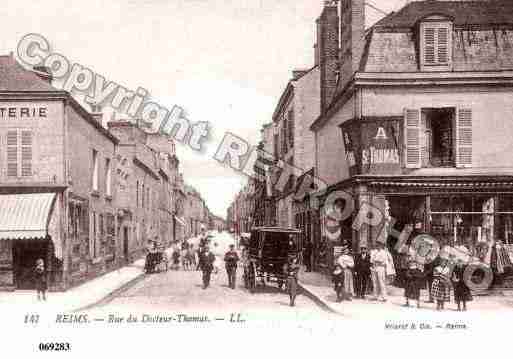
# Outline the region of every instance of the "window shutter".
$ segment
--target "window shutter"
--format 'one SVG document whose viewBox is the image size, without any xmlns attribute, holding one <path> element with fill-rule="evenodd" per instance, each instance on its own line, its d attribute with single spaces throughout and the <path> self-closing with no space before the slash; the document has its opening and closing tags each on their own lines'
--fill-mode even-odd
<svg viewBox="0 0 513 359">
<path fill-rule="evenodd" d="M 443 64 L 447 63 L 448 61 L 448 29 L 444 27 L 442 27 L 438 29 L 437 47 L 438 63 Z"/>
<path fill-rule="evenodd" d="M 472 167 L 472 109 L 459 109 L 458 112 L 456 122 L 456 167 Z"/>
<path fill-rule="evenodd" d="M 295 126 L 294 121 L 294 113 L 291 109 L 288 113 L 288 119 L 289 123 L 288 127 L 289 135 L 289 140 L 290 148 L 293 148 L 294 146 L 294 130 Z"/>
<path fill-rule="evenodd" d="M 31 131 L 22 131 L 21 134 L 21 176 L 25 177 L 32 176 L 32 159 L 33 137 Z"/>
<path fill-rule="evenodd" d="M 435 29 L 426 27 L 425 29 L 424 27 L 424 62 L 427 64 L 433 64 L 436 62 L 435 55 Z"/>
<path fill-rule="evenodd" d="M 7 177 L 18 177 L 18 134 L 17 130 L 12 130 L 7 132 Z"/>
<path fill-rule="evenodd" d="M 420 122 L 420 111 L 417 109 L 404 109 L 404 130 L 405 152 L 405 164 L 406 168 L 420 168 L 421 166 Z"/>
</svg>

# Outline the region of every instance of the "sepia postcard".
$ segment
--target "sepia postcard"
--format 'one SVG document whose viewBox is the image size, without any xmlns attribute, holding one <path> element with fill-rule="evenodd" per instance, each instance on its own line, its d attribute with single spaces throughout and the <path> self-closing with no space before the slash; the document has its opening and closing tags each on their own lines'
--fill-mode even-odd
<svg viewBox="0 0 513 359">
<path fill-rule="evenodd" d="M 71 357 L 225 357 L 252 358 L 389 357 L 408 358 L 508 356 L 513 315 L 513 0 L 168 0 L 61 1 L 4 0 L 1 7 L 0 68 L 0 358 Z"/>
</svg>

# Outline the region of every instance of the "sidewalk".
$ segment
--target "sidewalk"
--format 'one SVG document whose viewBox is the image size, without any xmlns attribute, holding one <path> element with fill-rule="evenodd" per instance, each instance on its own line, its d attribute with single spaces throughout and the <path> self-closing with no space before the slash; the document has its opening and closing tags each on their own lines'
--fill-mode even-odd
<svg viewBox="0 0 513 359">
<path fill-rule="evenodd" d="M 0 292 L 0 314 L 21 311 L 26 312 L 31 311 L 57 313 L 67 313 L 93 305 L 99 302 L 118 290 L 143 276 L 145 259 L 141 258 L 128 265 L 107 273 L 84 283 L 65 292 L 51 292 L 47 293 L 47 301 L 38 301 L 35 290 L 20 290 L 12 292 Z M 165 250 L 170 255 L 171 253 L 171 247 Z"/>
<path fill-rule="evenodd" d="M 349 318 L 356 319 L 380 319 L 394 317 L 413 317 L 428 315 L 438 314 L 435 309 L 436 305 L 432 303 L 426 303 L 428 296 L 427 290 L 421 290 L 421 309 L 416 309 L 416 303 L 410 301 L 410 308 L 402 306 L 405 302 L 404 295 L 404 289 L 391 286 L 388 286 L 388 300 L 384 303 L 372 300 L 371 294 L 364 299 L 353 299 L 352 301 L 336 302 L 336 296 L 330 277 L 319 273 L 311 272 L 305 272 L 303 267 L 299 274 L 299 283 L 307 295 L 314 299 L 317 303 L 330 311 Z M 510 311 L 513 307 L 513 296 L 507 295 L 490 295 L 488 296 L 474 296 L 474 300 L 468 303 L 469 312 L 459 312 L 455 311 L 456 305 L 453 301 L 446 303 L 446 309 L 444 313 L 453 313 L 463 316 L 473 316 L 474 310 L 478 310 L 481 315 L 483 311 L 498 311 L 506 309 Z"/>
</svg>

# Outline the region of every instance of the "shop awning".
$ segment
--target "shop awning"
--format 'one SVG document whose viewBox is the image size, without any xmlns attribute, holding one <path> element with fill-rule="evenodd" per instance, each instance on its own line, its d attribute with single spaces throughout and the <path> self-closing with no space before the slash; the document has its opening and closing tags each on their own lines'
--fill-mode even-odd
<svg viewBox="0 0 513 359">
<path fill-rule="evenodd" d="M 182 218 L 175 216 L 175 220 L 183 226 L 186 226 L 185 220 Z"/>
<path fill-rule="evenodd" d="M 18 194 L 0 195 L 0 240 L 11 239 L 36 239 L 45 238 L 48 233 L 48 225 L 50 221 L 50 217 L 56 195 L 55 193 L 35 193 L 33 194 Z"/>
</svg>

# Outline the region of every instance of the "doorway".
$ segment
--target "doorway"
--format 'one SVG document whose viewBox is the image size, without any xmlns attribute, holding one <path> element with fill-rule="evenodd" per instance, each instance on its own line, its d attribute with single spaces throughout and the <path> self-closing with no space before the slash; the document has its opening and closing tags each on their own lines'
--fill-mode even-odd
<svg viewBox="0 0 513 359">
<path fill-rule="evenodd" d="M 128 242 L 129 240 L 128 227 L 124 226 L 126 227 L 123 227 L 123 254 L 126 262 L 128 263 L 129 260 L 128 255 Z"/>
<path fill-rule="evenodd" d="M 13 242 L 13 256 L 14 278 L 15 285 L 17 289 L 31 290 L 35 289 L 35 283 L 33 279 L 33 273 L 35 266 L 36 260 L 40 258 L 44 260 L 46 270 L 48 271 L 49 266 L 48 259 L 48 247 L 49 239 L 41 240 L 33 239 L 35 240 L 17 240 Z"/>
</svg>

